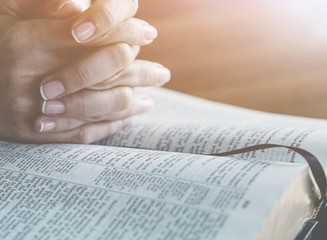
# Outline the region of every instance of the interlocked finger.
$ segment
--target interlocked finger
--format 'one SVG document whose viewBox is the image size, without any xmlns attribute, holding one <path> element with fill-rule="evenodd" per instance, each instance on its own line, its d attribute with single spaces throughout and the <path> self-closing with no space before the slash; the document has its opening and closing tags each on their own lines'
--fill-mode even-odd
<svg viewBox="0 0 327 240">
<path fill-rule="evenodd" d="M 112 135 L 121 130 L 125 127 L 131 124 L 131 119 L 122 119 L 115 121 L 106 121 L 94 123 L 87 123 L 71 130 L 63 132 L 58 132 L 52 131 L 39 133 L 37 137 L 35 135 L 35 139 L 44 143 L 52 143 L 56 142 L 61 143 L 68 143 L 87 144 L 95 142 L 111 136 Z M 40 132 L 40 126 L 36 125 L 36 130 Z M 29 141 L 33 143 L 33 140 Z"/>
<path fill-rule="evenodd" d="M 53 99 L 71 94 L 102 82 L 107 79 L 110 78 L 133 62 L 139 51 L 139 48 L 131 46 L 127 44 L 114 44 L 98 49 L 71 66 L 68 66 L 49 76 L 44 80 L 42 82 L 40 89 L 40 93 L 44 100 Z"/>
<path fill-rule="evenodd" d="M 168 82 L 171 77 L 170 70 L 158 63 L 141 60 L 136 60 L 130 65 L 121 71 L 111 78 L 93 86 L 89 87 L 89 89 L 97 90 L 101 90 L 110 89 L 114 87 L 121 86 L 140 87 L 157 86 L 161 86 Z"/>
</svg>

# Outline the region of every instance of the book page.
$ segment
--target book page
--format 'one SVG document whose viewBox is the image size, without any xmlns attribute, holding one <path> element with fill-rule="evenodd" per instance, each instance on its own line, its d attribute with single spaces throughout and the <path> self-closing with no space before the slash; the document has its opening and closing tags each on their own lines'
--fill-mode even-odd
<svg viewBox="0 0 327 240">
<path fill-rule="evenodd" d="M 327 120 L 302 117 L 270 113 L 235 106 L 211 101 L 162 88 L 147 88 L 145 89 L 138 89 L 139 92 L 151 96 L 155 102 L 155 107 L 153 111 L 137 118 L 142 122 L 148 121 L 155 122 L 170 122 L 174 123 L 195 122 L 207 122 L 212 124 L 217 123 L 223 123 L 246 124 L 279 127 L 284 126 L 300 128 L 313 128 L 318 129 L 327 128 Z"/>
<path fill-rule="evenodd" d="M 260 144 L 265 144 L 270 143 L 298 147 L 302 147 L 315 139 L 311 136 L 316 136 L 318 131 L 320 136 L 315 140 L 313 145 L 327 137 L 327 130 L 324 129 L 327 125 L 327 121 L 272 114 L 249 110 L 207 101 L 177 94 L 163 89 L 155 89 L 157 100 L 157 108 L 153 113 L 137 118 L 132 126 L 111 137 L 100 142 L 100 144 L 115 146 L 150 149 L 175 152 L 179 152 L 203 154 L 214 154 Z M 273 149 L 265 151 L 249 153 L 234 157 L 245 159 L 251 159 L 287 162 L 304 162 L 303 158 L 297 155 L 293 152 L 285 149 Z M 327 153 L 324 151 L 323 155 Z"/>
<path fill-rule="evenodd" d="M 187 154 L 140 150 L 134 149 L 84 145 L 24 145 L 0 142 L 0 239 L 50 240 L 55 239 L 140 239 L 145 240 L 168 239 L 172 240 L 193 239 L 220 240 L 231 239 L 255 239 L 270 213 L 291 181 L 306 169 L 306 165 L 250 161 Z"/>
</svg>

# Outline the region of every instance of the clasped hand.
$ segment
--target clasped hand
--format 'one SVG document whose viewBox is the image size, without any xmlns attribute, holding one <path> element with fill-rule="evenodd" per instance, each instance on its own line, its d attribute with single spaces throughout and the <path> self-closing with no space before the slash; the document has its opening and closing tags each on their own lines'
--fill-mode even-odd
<svg viewBox="0 0 327 240">
<path fill-rule="evenodd" d="M 153 105 L 153 101 L 147 96 L 139 95 L 134 92 L 134 87 L 161 86 L 170 80 L 170 73 L 168 69 L 157 63 L 139 60 L 135 60 L 139 51 L 139 46 L 150 44 L 157 36 L 156 29 L 144 21 L 133 17 L 137 10 L 137 1 L 129 0 L 98 0 L 86 11 L 82 13 L 81 9 L 71 1 L 53 0 L 0 0 L 0 107 L 0 139 L 27 142 L 38 142 L 42 143 L 53 142 L 90 143 L 104 138 L 118 131 L 130 123 L 132 116 L 149 111 Z"/>
</svg>

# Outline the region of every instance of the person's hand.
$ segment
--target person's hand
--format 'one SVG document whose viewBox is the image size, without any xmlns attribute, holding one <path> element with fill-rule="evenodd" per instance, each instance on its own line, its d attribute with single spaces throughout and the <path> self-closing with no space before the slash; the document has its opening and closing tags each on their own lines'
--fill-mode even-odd
<svg viewBox="0 0 327 240">
<path fill-rule="evenodd" d="M 105 131 L 99 132 L 86 129 L 93 129 L 89 123 L 108 123 L 133 116 L 151 110 L 153 103 L 151 99 L 146 96 L 141 96 L 134 94 L 133 87 L 161 86 L 170 80 L 170 71 L 159 64 L 145 61 L 137 60 L 132 63 L 115 75 L 116 69 L 121 68 L 121 62 L 115 62 L 119 65 L 111 65 L 103 70 L 106 66 L 107 58 L 112 58 L 116 59 L 117 55 L 101 54 L 95 52 L 92 56 L 74 66 L 64 68 L 55 75 L 50 77 L 51 81 L 44 83 L 41 91 L 44 99 L 41 109 L 44 115 L 37 118 L 36 125 L 36 129 L 41 132 L 62 132 L 78 127 L 87 132 L 87 137 L 82 137 L 88 139 L 93 139 L 92 135 L 98 139 L 108 136 L 109 133 Z M 68 89 L 80 90 L 72 94 Z M 91 85 L 87 88 L 83 87 L 86 83 Z M 106 76 L 112 76 L 104 81 Z M 60 83 L 65 82 L 65 87 Z M 131 53 L 125 55 L 131 57 Z M 131 62 L 127 58 L 126 63 Z M 53 80 L 54 79 L 61 79 L 61 81 Z M 82 142 L 93 142 L 86 140 Z M 100 58 L 104 58 L 103 62 Z M 132 49 L 126 51 L 132 51 Z"/>
<path fill-rule="evenodd" d="M 76 15 L 80 15 L 75 21 L 68 23 L 71 27 L 71 33 L 77 42 L 92 46 L 101 46 L 112 43 L 124 42 L 136 46 L 142 46 L 150 44 L 157 36 L 157 30 L 147 22 L 133 17 L 136 13 L 138 4 L 137 1 L 126 0 L 124 1 L 112 1 L 108 4 L 100 0 L 95 2 L 87 11 L 82 14 L 82 9 L 78 4 L 71 0 L 21 0 L 0 0 L 0 14 L 10 16 L 21 19 L 31 19 L 35 18 L 60 19 L 67 17 L 72 17 Z M 91 22 L 80 23 L 85 18 L 93 12 L 95 12 L 94 18 L 98 21 L 95 27 Z M 81 40 L 92 34 L 93 30 L 95 35 L 86 41 Z M 103 14 L 108 14 L 112 17 L 111 21 L 108 17 Z M 106 17 L 106 22 L 101 18 Z M 109 43 L 108 38 L 111 38 Z M 102 17 L 98 15 L 103 15 Z M 88 44 L 83 42 L 88 42 Z"/>
<path fill-rule="evenodd" d="M 72 34 L 76 41 L 82 43 L 92 42 L 97 41 L 101 41 L 101 39 L 105 38 L 107 34 L 110 34 L 111 29 L 116 26 L 128 19 L 132 18 L 136 13 L 138 9 L 138 0 L 98 0 L 93 2 L 89 9 L 88 9 L 75 20 L 72 26 Z M 151 35 L 151 32 L 148 34 Z"/>
<path fill-rule="evenodd" d="M 121 52 L 117 52 L 118 56 L 111 56 L 104 51 L 95 52 L 92 48 L 92 56 L 88 57 L 85 61 L 64 69 L 45 79 L 41 87 L 41 91 L 44 101 L 42 105 L 42 109 L 43 115 L 38 118 L 35 124 L 37 130 L 41 132 L 58 132 L 67 131 L 72 128 L 80 127 L 90 122 L 114 121 L 142 113 L 150 109 L 152 105 L 152 101 L 148 97 L 134 95 L 129 87 L 146 86 L 160 86 L 167 82 L 170 78 L 170 71 L 158 64 L 144 61 L 136 61 L 126 69 L 120 71 L 119 74 L 114 74 L 116 70 L 122 68 L 119 66 L 110 66 L 104 70 L 100 62 L 104 63 L 106 59 L 111 58 L 109 62 L 116 62 L 111 60 L 120 58 L 126 62 L 121 65 L 126 66 L 131 62 L 127 59 L 132 55 L 130 54 L 123 56 Z M 120 22 L 118 20 L 107 26 L 107 33 L 99 39 L 89 41 L 86 45 L 94 44 L 96 45 L 107 44 L 107 39 L 119 42 L 122 35 L 130 44 L 140 45 L 144 45 L 153 41 L 157 34 L 155 29 L 144 22 L 130 17 L 135 13 L 132 7 L 129 11 L 121 11 Z M 145 41 L 137 41 L 135 30 L 141 29 L 142 25 L 149 31 L 144 31 Z M 123 4 L 111 6 L 120 9 L 119 6 L 127 7 L 130 2 L 124 2 Z M 113 95 L 117 102 L 113 105 L 108 103 L 113 101 Z M 89 91 L 94 89 L 101 90 L 101 92 Z M 126 44 L 124 48 L 129 48 Z M 140 109 L 140 105 L 145 105 L 141 108 Z"/>
<path fill-rule="evenodd" d="M 40 0 L 0 0 L 0 14 L 14 17 L 22 19 L 41 18 L 60 18 L 71 17 L 78 14 L 82 13 L 82 9 L 78 4 L 73 1 L 69 0 L 46 0 L 48 1 Z"/>
<path fill-rule="evenodd" d="M 140 84 L 134 83 L 135 86 L 148 85 L 159 85 L 169 79 L 169 71 L 153 63 L 145 62 L 137 62 L 129 68 L 123 71 L 124 67 L 134 60 L 138 49 L 133 48 L 126 44 L 113 44 L 117 42 L 128 42 L 125 36 L 130 36 L 127 31 L 112 31 L 116 38 L 110 38 L 110 33 L 102 41 L 103 47 L 98 47 L 96 55 L 85 50 L 81 56 L 75 52 L 71 52 L 67 50 L 78 47 L 75 41 L 69 37 L 69 31 L 65 28 L 70 27 L 72 19 L 56 21 L 34 19 L 21 21 L 11 17 L 1 16 L 0 53 L 2 57 L 0 61 L 1 74 L 0 79 L 1 102 L 0 107 L 2 114 L 0 118 L 0 135 L 1 139 L 36 142 L 93 142 L 113 133 L 121 128 L 127 122 L 123 120 L 115 120 L 145 111 L 152 105 L 151 100 L 131 94 L 131 89 L 124 87 L 101 91 L 101 97 L 90 90 L 84 89 L 97 84 L 107 89 L 109 85 L 109 79 L 113 80 L 110 87 L 124 85 L 129 82 L 131 74 L 136 76 Z M 32 127 L 34 119 L 39 113 L 41 98 L 38 92 L 39 79 L 48 76 L 50 72 L 54 75 L 47 77 L 43 82 L 41 89 L 44 97 L 49 99 L 57 97 L 47 95 L 57 88 L 52 85 L 51 77 L 64 77 L 57 82 L 63 83 L 64 92 L 60 99 L 64 104 L 64 117 L 46 120 L 44 115 L 38 118 L 37 129 L 44 132 L 53 131 L 57 133 L 37 134 Z M 86 110 L 107 99 L 111 101 L 110 106 L 111 111 L 103 111 L 104 103 L 97 109 L 103 113 Z M 48 101 L 42 104 L 44 112 L 54 108 L 58 109 L 58 105 Z M 93 71 L 90 67 L 85 73 L 84 66 L 97 66 L 97 71 Z M 139 39 L 133 41 L 144 41 L 144 36 L 140 30 Z M 73 81 L 79 84 L 70 84 L 69 78 L 74 76 Z M 80 107 L 79 112 L 74 109 L 70 111 L 74 105 Z M 90 97 L 86 103 L 84 96 Z M 109 60 L 110 64 L 102 61 Z M 74 73 L 70 68 L 75 69 Z M 80 102 L 81 98 L 85 102 Z M 122 102 L 117 100 L 121 98 Z"/>
</svg>

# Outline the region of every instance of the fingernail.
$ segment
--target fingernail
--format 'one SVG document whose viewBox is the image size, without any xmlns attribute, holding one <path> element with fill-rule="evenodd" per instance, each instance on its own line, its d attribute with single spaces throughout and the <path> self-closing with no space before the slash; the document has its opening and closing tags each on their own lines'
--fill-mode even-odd
<svg viewBox="0 0 327 240">
<path fill-rule="evenodd" d="M 73 1 L 68 0 L 68 1 L 61 2 L 55 9 L 54 14 L 59 14 L 59 13 L 64 15 L 69 14 L 75 12 L 77 13 L 82 11 L 82 7 L 77 3 Z"/>
<path fill-rule="evenodd" d="M 72 34 L 76 42 L 80 43 L 85 41 L 94 35 L 96 31 L 96 27 L 95 26 L 92 22 L 85 22 L 83 23 L 78 25 L 72 30 Z"/>
<path fill-rule="evenodd" d="M 63 85 L 60 81 L 54 80 L 56 81 L 51 81 L 41 85 L 40 90 L 41 95 L 44 100 L 52 99 L 57 97 L 65 93 L 65 89 Z"/>
<path fill-rule="evenodd" d="M 45 120 L 47 121 L 43 121 L 40 123 L 40 127 L 39 132 L 41 133 L 46 132 L 50 132 L 54 130 L 56 126 L 55 123 L 56 122 L 50 121 L 49 121 Z"/>
<path fill-rule="evenodd" d="M 43 105 L 42 106 L 42 113 L 48 115 L 52 115 L 61 114 L 65 112 L 65 108 L 64 104 L 60 101 L 52 100 L 48 101 L 44 101 Z"/>
<path fill-rule="evenodd" d="M 157 77 L 157 85 L 160 86 L 161 86 L 170 81 L 171 77 L 171 73 L 170 70 L 164 67 L 159 67 L 156 69 Z"/>
<path fill-rule="evenodd" d="M 155 37 L 156 39 L 158 34 L 157 29 L 150 25 L 145 25 L 144 28 L 144 36 L 147 41 L 151 41 L 155 39 Z"/>
<path fill-rule="evenodd" d="M 152 110 L 154 106 L 154 101 L 152 99 L 145 95 L 140 95 L 142 96 L 138 96 L 138 100 L 140 109 L 140 113 L 143 113 L 148 112 Z"/>
</svg>

